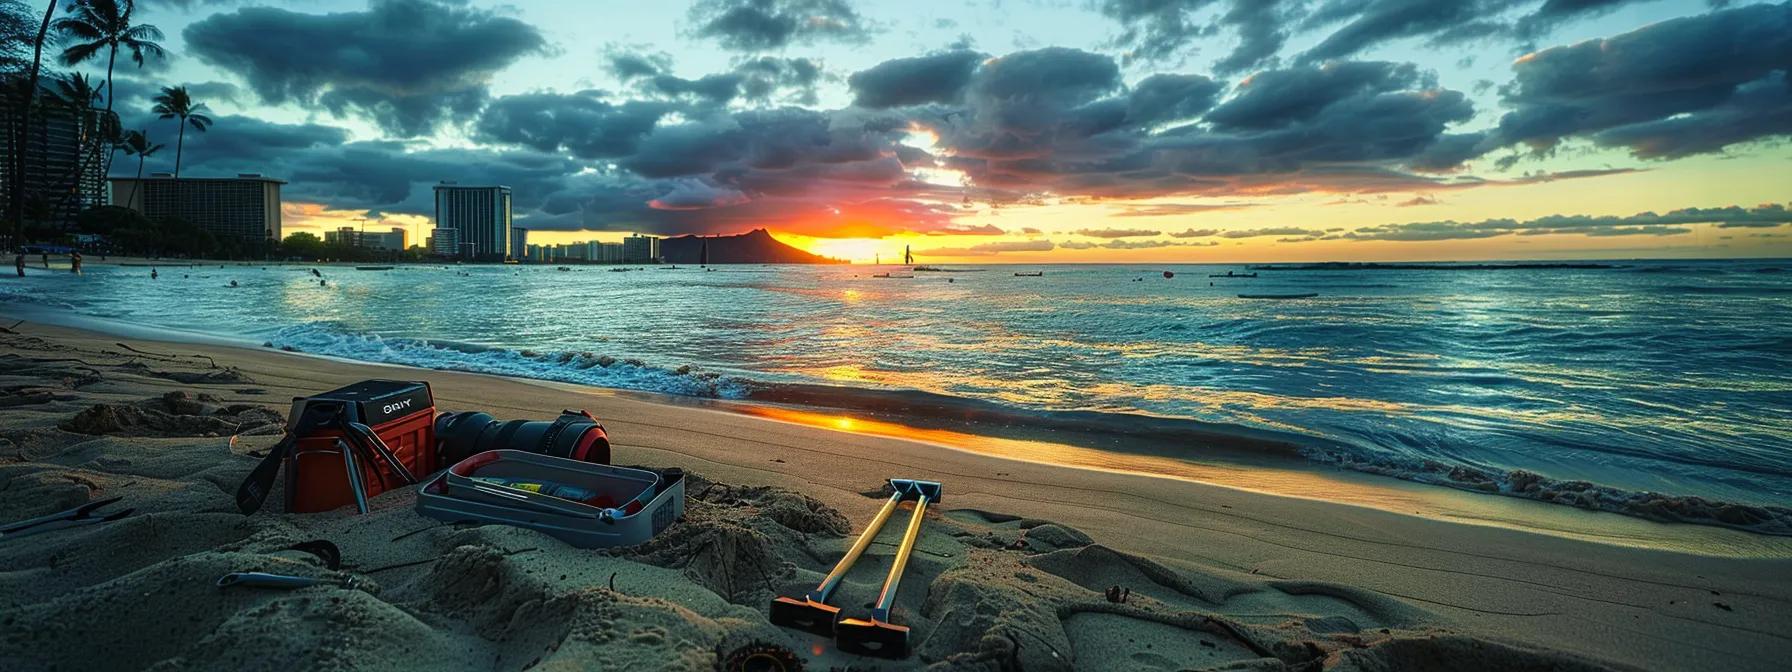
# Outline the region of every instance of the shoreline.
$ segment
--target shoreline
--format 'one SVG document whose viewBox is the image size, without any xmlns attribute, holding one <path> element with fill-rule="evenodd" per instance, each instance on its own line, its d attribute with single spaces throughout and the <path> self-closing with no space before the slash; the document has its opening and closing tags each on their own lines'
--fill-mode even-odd
<svg viewBox="0 0 1792 672">
<path fill-rule="evenodd" d="M 1792 557 L 1792 510 L 1731 504 L 1690 495 L 1668 496 L 1512 472 L 1421 464 L 1391 464 L 1361 460 L 1333 440 L 1306 434 L 1157 416 L 1077 411 L 1030 411 L 981 400 L 921 392 L 790 383 L 750 390 L 738 399 L 589 385 L 578 382 L 493 372 L 364 360 L 321 352 L 269 347 L 257 339 L 164 328 L 15 304 L 0 310 L 0 319 L 21 319 L 82 331 L 179 344 L 209 345 L 302 356 L 343 363 L 478 375 L 581 392 L 617 393 L 652 403 L 715 409 L 839 431 L 843 422 L 888 437 L 907 437 L 953 449 L 1039 463 L 1181 479 L 1264 494 L 1304 498 L 1442 520 L 1542 533 L 1627 546 L 1740 557 Z"/>
<path fill-rule="evenodd" d="M 547 416 L 566 406 L 590 408 L 611 430 L 616 463 L 681 466 L 715 481 L 790 488 L 839 511 L 856 527 L 876 506 L 874 486 L 887 477 L 928 477 L 947 483 L 938 524 L 975 525 L 979 529 L 1065 529 L 1091 537 L 1099 546 L 1037 554 L 1020 571 L 1079 578 L 1098 604 L 1100 587 L 1118 583 L 1183 609 L 1259 614 L 1343 614 L 1370 641 L 1489 642 L 1456 649 L 1453 658 L 1497 668 L 1507 646 L 1550 649 L 1603 663 L 1581 668 L 1772 669 L 1792 651 L 1792 560 L 1731 558 L 1632 548 L 1485 526 L 1468 525 L 1306 499 L 1268 495 L 1184 480 L 1015 460 L 874 434 L 836 431 L 716 409 L 650 402 L 637 394 L 432 370 L 402 369 L 434 385 L 440 410 L 478 408 L 503 418 Z M 5 337 L 17 362 L 76 359 L 110 368 L 127 353 L 115 344 L 205 366 L 200 354 L 252 382 L 197 385 L 152 377 L 175 364 L 153 358 L 131 378 L 99 383 L 78 399 L 138 399 L 171 390 L 212 390 L 222 401 L 283 407 L 286 398 L 401 369 L 262 350 L 138 340 L 29 323 Z M 29 461 L 3 473 L 52 475 L 58 467 L 107 487 L 141 491 L 146 475 L 224 471 L 177 492 L 220 513 L 148 515 L 189 530 L 168 540 L 216 536 L 178 516 L 219 516 L 228 505 L 223 486 L 232 487 L 253 459 L 219 452 L 223 439 L 201 439 L 208 448 L 183 467 L 157 466 L 175 439 L 131 440 L 100 437 L 51 468 Z M 943 627 L 955 616 L 928 605 L 958 595 L 949 573 L 903 585 L 913 601 L 909 617 Z M 343 525 L 384 538 L 418 523 L 365 531 L 374 520 L 338 513 L 250 517 L 289 526 Z M 741 604 L 721 613 L 673 584 L 658 584 L 680 596 L 673 601 L 712 617 L 762 619 L 763 605 Z M 1123 619 L 1098 628 L 1108 616 L 1077 615 L 1070 631 L 1107 633 L 1115 646 L 1145 625 Z M 1193 596 L 1209 590 L 1256 597 L 1178 597 L 1147 576 L 1158 572 L 1191 573 Z M 114 586 L 89 578 L 65 588 L 73 601 Z M 514 539 L 516 531 L 486 526 L 509 549 L 543 545 L 533 537 Z M 399 495 L 382 496 L 381 515 L 415 518 Z M 74 570 L 39 568 L 15 576 L 41 582 Z M 978 579 L 989 590 L 1017 581 L 1006 574 Z M 562 551 L 548 550 L 538 562 L 519 556 L 508 563 L 560 562 Z M 1105 566 L 1095 559 L 1115 554 L 1146 559 Z M 28 442 L 14 447 L 31 461 L 44 450 Z M 32 551 L 40 562 L 75 549 Z M 56 408 L 67 414 L 91 401 L 73 400 Z M 590 563 L 589 555 L 566 552 L 566 563 Z M 0 410 L 17 419 L 36 406 Z M 115 558 L 137 553 L 127 545 L 108 552 Z M 928 541 L 923 548 L 946 548 L 949 537 Z M 639 575 L 623 584 L 652 591 Z M 412 585 L 385 578 L 389 591 Z M 472 537 L 443 530 L 444 541 Z M 80 543 L 74 532 L 57 543 Z M 216 521 L 245 520 L 232 513 Z"/>
</svg>

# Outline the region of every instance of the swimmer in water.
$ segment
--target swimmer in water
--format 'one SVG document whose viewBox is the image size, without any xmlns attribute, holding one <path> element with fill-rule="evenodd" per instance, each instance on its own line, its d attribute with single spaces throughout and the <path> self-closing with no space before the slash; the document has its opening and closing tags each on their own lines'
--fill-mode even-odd
<svg viewBox="0 0 1792 672">
<path fill-rule="evenodd" d="M 237 281 L 235 280 L 231 280 L 229 286 L 233 288 L 235 288 L 239 286 Z"/>
</svg>

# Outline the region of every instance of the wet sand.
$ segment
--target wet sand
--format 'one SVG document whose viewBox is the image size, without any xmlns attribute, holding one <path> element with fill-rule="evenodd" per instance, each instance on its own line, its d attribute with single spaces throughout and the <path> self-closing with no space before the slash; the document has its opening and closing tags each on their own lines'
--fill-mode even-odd
<svg viewBox="0 0 1792 672">
<path fill-rule="evenodd" d="M 713 669 L 718 653 L 755 640 L 790 648 L 815 666 L 1070 669 L 1394 669 L 1779 669 L 1792 647 L 1792 559 L 1727 557 L 1612 545 L 1153 476 L 1010 459 L 975 450 L 613 393 L 484 376 L 335 361 L 256 349 L 132 340 L 27 322 L 0 336 L 0 523 L 114 496 L 139 513 L 118 522 L 0 542 L 0 656 L 36 668 L 137 669 L 306 669 L 347 663 L 397 669 L 625 668 Z M 564 408 L 587 408 L 606 422 L 618 463 L 683 468 L 695 475 L 687 519 L 644 547 L 603 553 L 574 549 L 538 533 L 504 526 L 445 526 L 416 514 L 409 489 L 379 496 L 373 514 L 235 514 L 230 493 L 274 438 L 257 408 L 283 413 L 289 398 L 372 377 L 429 380 L 442 410 L 480 409 L 501 417 L 546 418 Z M 915 656 L 896 664 L 844 655 L 819 638 L 772 627 L 763 614 L 772 595 L 799 593 L 821 577 L 879 505 L 889 476 L 943 481 L 944 500 L 930 516 L 897 604 L 896 621 L 914 626 Z M 286 592 L 217 590 L 211 583 L 227 571 L 277 571 L 356 580 Z M 899 531 L 892 525 L 849 577 L 840 603 L 853 608 L 874 598 Z M 285 546 L 317 537 L 341 546 L 346 567 L 333 572 Z M 1116 584 L 1132 590 L 1125 605 L 1106 601 L 1102 591 Z"/>
</svg>

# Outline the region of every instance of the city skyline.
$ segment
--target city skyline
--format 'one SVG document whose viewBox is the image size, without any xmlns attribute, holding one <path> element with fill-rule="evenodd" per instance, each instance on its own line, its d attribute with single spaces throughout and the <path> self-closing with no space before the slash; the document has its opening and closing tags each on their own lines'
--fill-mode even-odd
<svg viewBox="0 0 1792 672">
<path fill-rule="evenodd" d="M 543 244 L 628 235 L 732 234 L 763 226 L 802 250 L 863 262 L 911 247 L 924 262 L 1227 261 L 1778 256 L 1792 254 L 1785 87 L 1792 4 L 1684 1 L 1524 2 L 1234 2 L 1043 4 L 875 3 L 709 0 L 667 8 L 591 8 L 578 3 L 491 4 L 382 0 L 245 6 L 230 2 L 143 2 L 137 17 L 166 31 L 169 62 L 118 72 L 119 108 L 127 127 L 166 128 L 143 111 L 155 84 L 184 83 L 212 108 L 218 127 L 186 138 L 186 173 L 198 176 L 259 172 L 287 179 L 286 230 L 320 233 L 362 216 L 422 239 L 433 226 L 429 187 L 442 180 L 513 185 L 517 226 Z M 751 15 L 768 20 L 752 31 L 722 17 Z M 597 34 L 562 27 L 601 24 Z"/>
</svg>

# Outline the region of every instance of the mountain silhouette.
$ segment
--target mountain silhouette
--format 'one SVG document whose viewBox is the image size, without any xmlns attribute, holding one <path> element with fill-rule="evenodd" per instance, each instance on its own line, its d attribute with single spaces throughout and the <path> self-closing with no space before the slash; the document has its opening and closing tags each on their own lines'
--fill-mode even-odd
<svg viewBox="0 0 1792 672">
<path fill-rule="evenodd" d="M 756 229 L 744 234 L 703 237 L 692 235 L 669 238 L 661 240 L 661 253 L 666 263 L 697 264 L 702 262 L 703 248 L 707 245 L 708 264 L 768 263 L 773 264 L 802 264 L 841 263 L 841 261 L 813 254 L 777 241 L 764 229 Z"/>
</svg>

